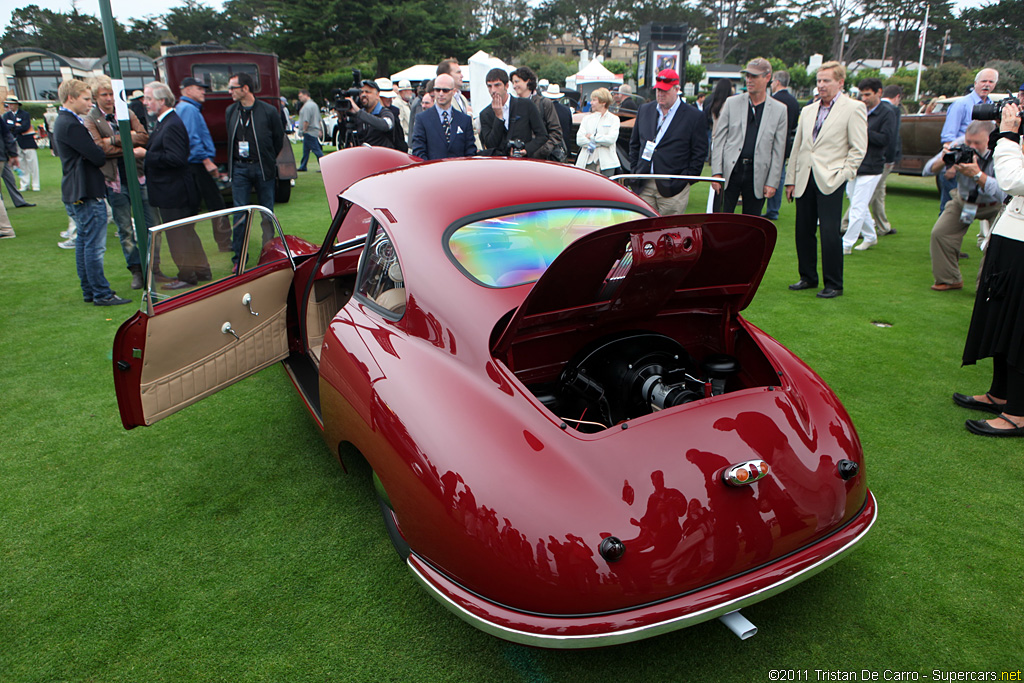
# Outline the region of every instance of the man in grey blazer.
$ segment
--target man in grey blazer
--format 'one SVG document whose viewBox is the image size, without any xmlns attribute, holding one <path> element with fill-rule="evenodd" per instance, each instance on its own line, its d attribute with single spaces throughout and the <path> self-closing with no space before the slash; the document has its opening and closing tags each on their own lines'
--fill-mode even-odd
<svg viewBox="0 0 1024 683">
<path fill-rule="evenodd" d="M 766 94 L 772 73 L 770 63 L 762 58 L 751 59 L 743 71 L 748 91 L 729 97 L 723 105 L 713 137 L 711 165 L 712 176 L 724 178 L 723 212 L 734 213 L 738 198 L 742 195 L 742 213 L 759 216 L 765 199 L 773 197 L 778 190 L 785 156 L 788 128 L 787 109 L 785 105 Z M 723 192 L 723 183 L 713 183 L 714 192 Z"/>
</svg>

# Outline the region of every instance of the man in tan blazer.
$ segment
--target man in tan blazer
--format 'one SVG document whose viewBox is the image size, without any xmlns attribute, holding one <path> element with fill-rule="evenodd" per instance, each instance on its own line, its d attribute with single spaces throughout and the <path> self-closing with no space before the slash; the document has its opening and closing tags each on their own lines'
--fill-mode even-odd
<svg viewBox="0 0 1024 683">
<path fill-rule="evenodd" d="M 816 231 L 820 223 L 823 289 L 816 295 L 820 298 L 833 298 L 843 293 L 843 253 L 840 232 L 844 190 L 847 182 L 855 177 L 867 149 L 867 118 L 864 104 L 843 94 L 846 68 L 837 62 L 827 62 L 818 69 L 816 79 L 820 100 L 803 108 L 799 120 L 785 181 L 786 197 L 791 201 L 796 198 L 795 238 L 800 280 L 788 287 L 792 290 L 816 288 L 818 284 Z"/>
<path fill-rule="evenodd" d="M 713 137 L 711 165 L 712 176 L 725 178 L 722 211 L 733 214 L 738 200 L 742 194 L 742 214 L 760 216 L 765 199 L 774 196 L 777 191 L 785 156 L 787 136 L 787 109 L 784 104 L 773 98 L 767 96 L 767 88 L 772 76 L 771 64 L 763 58 L 751 59 L 744 71 L 748 92 L 731 96 L 724 103 Z M 716 193 L 723 190 L 723 183 L 712 183 Z"/>
</svg>

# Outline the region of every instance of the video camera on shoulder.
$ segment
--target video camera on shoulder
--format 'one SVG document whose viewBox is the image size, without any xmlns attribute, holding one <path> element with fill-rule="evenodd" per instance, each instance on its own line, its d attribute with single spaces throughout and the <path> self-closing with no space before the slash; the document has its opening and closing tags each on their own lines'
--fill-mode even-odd
<svg viewBox="0 0 1024 683">
<path fill-rule="evenodd" d="M 363 80 L 361 69 L 352 69 L 353 86 L 347 89 L 337 88 L 333 89 L 331 93 L 334 100 L 334 105 L 339 114 L 344 113 L 349 115 L 350 109 L 345 99 L 350 98 L 355 102 L 357 107 L 362 107 L 361 97 L 362 93 L 360 86 Z"/>
<path fill-rule="evenodd" d="M 960 144 L 949 148 L 947 152 L 942 155 L 943 162 L 947 167 L 959 164 L 968 164 L 974 161 L 977 154 L 976 150 L 965 144 Z"/>
</svg>

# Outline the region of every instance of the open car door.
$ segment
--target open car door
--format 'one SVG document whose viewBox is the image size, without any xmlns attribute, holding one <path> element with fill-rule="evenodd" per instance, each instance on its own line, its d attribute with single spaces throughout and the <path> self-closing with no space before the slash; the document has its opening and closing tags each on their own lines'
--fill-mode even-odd
<svg viewBox="0 0 1024 683">
<path fill-rule="evenodd" d="M 152 424 L 288 356 L 289 348 L 287 325 L 288 298 L 296 266 L 275 216 L 265 207 L 248 206 L 212 212 L 151 228 L 142 308 L 119 328 L 113 343 L 113 372 L 120 413 L 125 429 Z"/>
</svg>

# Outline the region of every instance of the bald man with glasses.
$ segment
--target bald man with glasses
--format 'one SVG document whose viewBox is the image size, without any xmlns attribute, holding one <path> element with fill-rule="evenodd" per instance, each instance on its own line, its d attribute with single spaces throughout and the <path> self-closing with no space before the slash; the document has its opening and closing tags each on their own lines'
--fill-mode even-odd
<svg viewBox="0 0 1024 683">
<path fill-rule="evenodd" d="M 448 74 L 442 74 L 435 79 L 432 94 L 434 98 L 434 106 L 417 116 L 414 123 L 411 148 L 412 154 L 426 160 L 473 156 L 477 153 L 474 137 L 472 120 L 468 115 L 455 109 L 453 102 L 456 90 L 454 79 Z"/>
</svg>

